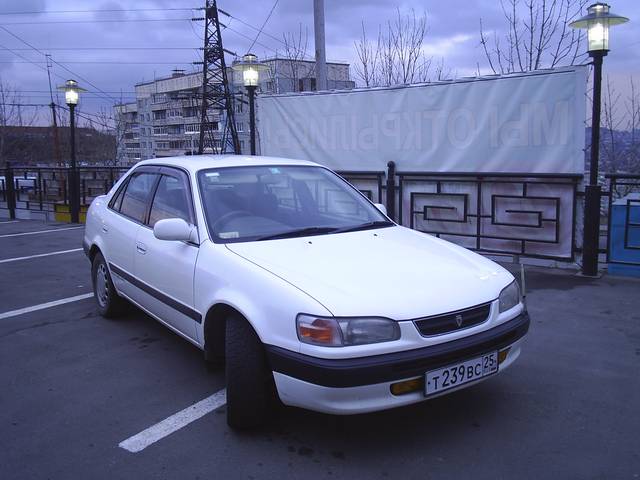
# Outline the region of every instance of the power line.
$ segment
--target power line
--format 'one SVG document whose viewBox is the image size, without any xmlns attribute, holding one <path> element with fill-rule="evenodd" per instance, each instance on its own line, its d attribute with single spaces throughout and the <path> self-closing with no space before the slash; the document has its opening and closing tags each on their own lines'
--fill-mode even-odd
<svg viewBox="0 0 640 480">
<path fill-rule="evenodd" d="M 219 9 L 219 12 L 234 20 L 256 31 L 260 31 L 260 28 L 257 27 L 243 20 L 238 17 Z M 262 34 L 267 36 L 274 40 L 279 42 L 286 46 L 286 42 L 282 39 L 275 36 L 263 30 Z"/>
<path fill-rule="evenodd" d="M 71 51 L 94 50 L 198 50 L 202 48 L 196 46 L 184 47 L 155 47 L 151 46 L 131 47 L 124 47 L 121 46 L 117 47 L 44 47 L 36 48 L 38 47 L 24 48 L 24 47 L 12 49 L 18 51 L 44 50 L 51 51 Z"/>
<path fill-rule="evenodd" d="M 133 94 L 137 93 L 134 91 L 129 91 L 116 90 L 112 91 L 104 91 L 105 93 L 120 94 L 125 94 L 128 93 Z M 48 93 L 48 90 L 21 90 L 21 92 L 40 93 Z M 98 93 L 91 90 L 87 90 L 86 93 Z"/>
<path fill-rule="evenodd" d="M 50 104 L 30 103 L 7 103 L 3 102 L 2 105 L 5 106 L 29 107 L 48 107 L 51 105 Z"/>
<path fill-rule="evenodd" d="M 164 18 L 160 19 L 118 19 L 86 20 L 71 20 L 49 21 L 40 21 L 18 22 L 10 22 L 2 24 L 6 26 L 17 25 L 34 25 L 57 24 L 80 24 L 103 23 L 123 23 L 127 22 L 132 23 L 155 22 L 167 22 L 192 21 L 192 18 Z"/>
<path fill-rule="evenodd" d="M 189 11 L 201 9 L 201 7 L 185 7 L 181 8 L 149 8 L 127 9 L 96 9 L 74 10 L 51 10 L 29 11 L 0 12 L 0 15 L 6 16 L 15 15 L 25 15 L 48 14 L 58 14 L 81 13 L 109 13 L 132 12 L 142 12 L 165 11 Z"/>
<path fill-rule="evenodd" d="M 71 61 L 59 60 L 63 63 L 68 64 L 79 64 L 112 65 L 193 65 L 195 62 L 160 62 L 138 61 Z M 43 61 L 0 61 L 0 64 L 9 64 L 18 63 L 16 64 L 26 63 L 41 64 L 45 65 L 47 63 Z"/>
<path fill-rule="evenodd" d="M 94 114 L 86 112 L 81 112 L 77 110 L 75 112 L 77 116 L 86 120 L 96 123 L 101 126 L 107 129 L 115 127 L 107 124 L 105 120 L 111 120 L 115 122 L 114 118 L 110 116 L 103 116 L 98 114 Z M 10 106 L 18 107 L 20 108 L 24 107 L 39 108 L 49 108 L 51 104 L 35 103 L 3 103 L 3 105 Z M 63 105 L 55 104 L 56 108 L 59 108 L 68 112 L 69 108 Z M 46 128 L 51 128 L 47 126 Z"/>
<path fill-rule="evenodd" d="M 106 95 L 106 97 L 114 101 L 118 101 L 116 99 L 107 94 L 103 92 L 96 86 L 91 82 L 85 78 L 74 72 L 62 64 L 53 59 L 54 58 L 49 57 L 51 61 L 65 70 L 83 81 L 87 84 L 92 86 L 95 89 Z M 39 53 L 45 56 L 46 59 L 47 54 L 33 46 L 28 42 L 2 25 L 0 25 L 0 29 L 4 30 L 4 31 Z"/>
<path fill-rule="evenodd" d="M 24 62 L 26 63 L 30 63 L 37 67 L 38 68 L 46 72 L 48 72 L 48 70 L 44 67 L 18 53 L 13 49 L 11 49 L 2 45 L 0 45 L 0 49 L 8 51 L 10 52 L 26 61 Z M 57 76 L 60 78 L 65 79 L 59 75 L 55 73 L 53 74 Z"/>
<path fill-rule="evenodd" d="M 258 39 L 258 38 L 262 32 L 263 29 L 271 17 L 279 1 L 280 0 L 275 0 L 275 1 L 265 20 L 257 33 L 255 38 L 250 46 L 248 51 L 250 52 Z"/>
<path fill-rule="evenodd" d="M 258 41 L 256 41 L 251 37 L 241 32 L 230 27 L 227 27 L 226 30 L 229 30 L 246 39 L 253 42 L 252 45 L 257 44 L 268 50 L 272 52 L 277 53 L 277 50 L 269 46 Z"/>
</svg>

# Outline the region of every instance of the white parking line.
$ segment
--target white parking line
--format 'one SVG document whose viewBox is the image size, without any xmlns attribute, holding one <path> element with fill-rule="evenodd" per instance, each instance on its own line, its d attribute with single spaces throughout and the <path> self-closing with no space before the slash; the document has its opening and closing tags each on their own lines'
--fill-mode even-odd
<svg viewBox="0 0 640 480">
<path fill-rule="evenodd" d="M 0 235 L 0 238 L 13 237 L 19 236 L 30 235 L 40 234 L 54 232 L 69 230 L 82 229 L 85 227 L 83 226 L 79 226 L 77 227 L 69 227 L 54 229 L 45 230 L 29 232 L 6 234 Z"/>
<path fill-rule="evenodd" d="M 57 255 L 75 252 L 82 251 L 82 248 L 78 248 L 76 249 L 72 249 L 60 251 L 51 252 L 42 254 L 37 254 L 28 256 L 18 257 L 0 260 L 0 264 L 35 258 L 46 257 L 46 256 Z"/>
<path fill-rule="evenodd" d="M 53 307 L 57 306 L 90 298 L 93 296 L 93 293 L 87 293 L 85 294 L 79 295 L 62 299 L 44 303 L 11 311 L 0 313 L 0 320 L 28 313 Z"/>
<path fill-rule="evenodd" d="M 12 220 L 8 221 L 0 221 L 0 224 L 17 223 L 20 221 L 18 220 Z"/>
<path fill-rule="evenodd" d="M 139 452 L 154 443 L 182 428 L 205 415 L 226 404 L 226 390 L 224 389 L 174 414 L 158 423 L 123 441 L 118 446 L 132 453 Z"/>
</svg>

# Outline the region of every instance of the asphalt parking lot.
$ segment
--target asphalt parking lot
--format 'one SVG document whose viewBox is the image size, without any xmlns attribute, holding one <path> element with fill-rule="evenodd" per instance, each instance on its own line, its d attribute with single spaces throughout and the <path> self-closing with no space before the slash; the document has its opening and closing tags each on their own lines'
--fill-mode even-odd
<svg viewBox="0 0 640 480">
<path fill-rule="evenodd" d="M 527 282 L 531 329 L 521 358 L 511 369 L 476 386 L 414 406 L 380 413 L 340 418 L 293 409 L 282 409 L 267 428 L 249 433 L 237 433 L 227 428 L 223 405 L 133 454 L 119 444 L 224 389 L 224 371 L 207 370 L 200 351 L 133 307 L 123 319 L 106 320 L 98 316 L 92 299 L 89 264 L 81 249 L 82 227 L 29 221 L 0 221 L 0 479 L 141 478 L 219 479 L 226 478 L 352 478 L 611 479 L 640 478 L 640 414 L 640 281 L 608 276 L 595 280 L 580 278 L 567 271 L 528 268 Z"/>
</svg>

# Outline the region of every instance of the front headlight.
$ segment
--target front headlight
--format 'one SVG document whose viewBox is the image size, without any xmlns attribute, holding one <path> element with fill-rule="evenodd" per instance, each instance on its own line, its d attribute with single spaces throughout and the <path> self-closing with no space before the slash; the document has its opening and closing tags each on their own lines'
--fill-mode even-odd
<svg viewBox="0 0 640 480">
<path fill-rule="evenodd" d="M 520 291 L 518 283 L 514 279 L 514 281 L 502 290 L 499 296 L 499 312 L 501 313 L 506 311 L 514 307 L 520 303 Z"/>
<path fill-rule="evenodd" d="M 319 317 L 303 314 L 299 314 L 296 320 L 298 337 L 301 342 L 315 345 L 330 346 L 350 346 L 376 343 L 397 340 L 400 336 L 400 330 L 397 322 L 389 319 L 371 317 L 343 318 Z"/>
</svg>

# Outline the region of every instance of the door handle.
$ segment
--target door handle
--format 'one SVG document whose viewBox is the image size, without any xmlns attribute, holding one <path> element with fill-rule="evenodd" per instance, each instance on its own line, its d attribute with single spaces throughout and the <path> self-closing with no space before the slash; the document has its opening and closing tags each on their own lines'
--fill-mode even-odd
<svg viewBox="0 0 640 480">
<path fill-rule="evenodd" d="M 105 234 L 106 233 L 108 232 L 108 228 L 106 224 L 102 224 L 102 230 Z"/>
<path fill-rule="evenodd" d="M 142 243 L 137 243 L 136 246 L 138 253 L 142 254 L 146 254 L 147 250 L 147 246 Z"/>
</svg>

